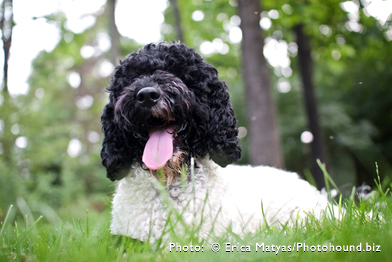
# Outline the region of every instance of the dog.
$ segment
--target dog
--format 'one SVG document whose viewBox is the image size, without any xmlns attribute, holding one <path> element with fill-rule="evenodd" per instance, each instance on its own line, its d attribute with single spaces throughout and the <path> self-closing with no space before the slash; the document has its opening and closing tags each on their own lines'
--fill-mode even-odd
<svg viewBox="0 0 392 262">
<path fill-rule="evenodd" d="M 195 50 L 180 43 L 163 43 L 149 44 L 127 56 L 116 68 L 108 88 L 109 102 L 104 108 L 101 119 L 104 136 L 101 154 L 103 164 L 106 168 L 108 178 L 116 182 L 116 187 L 112 202 L 111 234 L 128 236 L 143 241 L 153 242 L 162 237 L 169 221 L 181 219 L 182 223 L 174 223 L 180 231 L 192 226 L 199 226 L 202 238 L 222 235 L 228 228 L 236 234 L 254 233 L 264 225 L 280 225 L 291 224 L 306 217 L 309 213 L 319 216 L 324 212 L 329 202 L 316 188 L 300 178 L 297 174 L 265 166 L 254 167 L 231 165 L 241 157 L 236 119 L 231 104 L 227 84 L 219 79 L 217 70 L 203 59 Z"/>
</svg>

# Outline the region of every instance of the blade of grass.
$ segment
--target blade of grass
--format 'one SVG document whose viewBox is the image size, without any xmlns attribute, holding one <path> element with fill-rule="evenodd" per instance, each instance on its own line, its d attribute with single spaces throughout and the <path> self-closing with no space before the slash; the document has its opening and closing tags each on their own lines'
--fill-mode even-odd
<svg viewBox="0 0 392 262">
<path fill-rule="evenodd" d="M 323 173 L 327 189 L 328 196 L 330 197 L 330 188 L 328 182 L 327 184 L 327 180 L 329 181 L 338 192 L 341 196 L 341 193 L 339 189 L 333 180 L 326 169 L 325 163 L 324 165 L 318 158 L 317 161 L 317 162 L 319 166 Z"/>
<path fill-rule="evenodd" d="M 383 190 L 383 188 L 380 177 L 379 172 L 378 164 L 376 161 L 375 164 L 376 168 L 377 180 L 375 178 L 374 181 L 379 191 L 384 198 L 386 197 L 386 195 Z"/>
<path fill-rule="evenodd" d="M 270 228 L 268 224 L 268 222 L 266 218 L 265 212 L 263 206 L 263 202 L 261 199 L 261 209 L 263 217 L 264 223 L 265 229 L 266 227 L 267 232 L 269 232 Z"/>
<path fill-rule="evenodd" d="M 89 236 L 89 211 L 90 210 L 86 209 L 86 221 L 87 219 L 86 224 L 86 234 L 88 238 Z"/>
<path fill-rule="evenodd" d="M 191 161 L 191 177 L 192 183 L 193 199 L 194 210 L 196 210 L 196 199 L 195 184 L 194 167 L 194 159 L 192 156 Z M 194 212 L 194 219 L 196 216 L 196 212 Z"/>
<path fill-rule="evenodd" d="M 8 222 L 9 216 L 10 218 L 11 211 L 13 207 L 13 205 L 10 205 L 10 206 L 8 210 L 3 224 L 0 232 L 0 239 L 4 231 L 4 229 Z"/>
<path fill-rule="evenodd" d="M 303 173 L 303 174 L 305 178 L 308 182 L 309 183 L 314 186 L 317 187 L 316 183 L 309 169 L 305 169 Z"/>
<path fill-rule="evenodd" d="M 25 232 L 20 236 L 22 237 L 19 237 L 17 242 L 13 245 L 13 248 L 15 248 L 26 236 L 34 227 L 42 218 L 44 216 L 40 216 Z"/>
<path fill-rule="evenodd" d="M 343 197 L 341 193 L 340 195 L 338 208 L 338 212 L 339 220 L 341 218 L 342 212 L 342 197 Z"/>
<path fill-rule="evenodd" d="M 352 191 L 349 198 L 351 200 L 349 201 L 354 201 L 356 189 L 355 185 L 352 189 Z"/>
</svg>

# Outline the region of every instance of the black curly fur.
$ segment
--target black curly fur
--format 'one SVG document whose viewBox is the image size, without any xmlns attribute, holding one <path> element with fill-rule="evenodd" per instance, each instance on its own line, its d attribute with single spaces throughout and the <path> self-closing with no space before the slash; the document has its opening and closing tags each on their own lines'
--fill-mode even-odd
<svg viewBox="0 0 392 262">
<path fill-rule="evenodd" d="M 104 108 L 101 120 L 104 134 L 103 147 L 101 152 L 102 162 L 107 170 L 107 176 L 112 180 L 121 179 L 127 172 L 133 162 L 141 163 L 142 155 L 148 136 L 147 127 L 153 125 L 166 125 L 173 121 L 177 126 L 178 139 L 176 146 L 186 153 L 188 157 L 203 157 L 208 153 L 217 164 L 225 166 L 238 160 L 242 152 L 238 144 L 238 137 L 237 122 L 231 105 L 226 83 L 219 80 L 217 70 L 192 49 L 180 43 L 167 44 L 161 43 L 157 44 L 149 44 L 140 50 L 129 54 L 116 68 L 108 89 L 110 101 Z M 144 107 L 137 103 L 136 94 L 144 87 L 153 87 L 159 90 L 162 94 L 161 102 L 156 106 L 159 110 L 154 113 L 152 109 Z"/>
</svg>

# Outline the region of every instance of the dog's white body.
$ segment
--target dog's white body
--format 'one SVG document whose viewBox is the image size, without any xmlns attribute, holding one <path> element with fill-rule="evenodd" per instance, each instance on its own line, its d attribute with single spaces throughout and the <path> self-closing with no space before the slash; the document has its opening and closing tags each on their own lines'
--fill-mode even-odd
<svg viewBox="0 0 392 262">
<path fill-rule="evenodd" d="M 169 214 L 171 223 L 168 227 L 173 225 L 178 216 L 188 225 L 201 225 L 201 237 L 205 238 L 226 232 L 229 226 L 234 233 L 241 235 L 250 232 L 255 232 L 266 222 L 270 225 L 291 224 L 299 218 L 303 218 L 310 212 L 317 217 L 324 212 L 328 204 L 327 199 L 320 194 L 318 190 L 302 179 L 295 173 L 288 172 L 274 168 L 262 166 L 256 167 L 231 165 L 225 168 L 220 167 L 207 157 L 197 162 L 198 168 L 195 169 L 194 182 L 189 178 L 184 187 L 178 177 L 166 190 L 150 172 L 138 167 L 133 168 L 125 178 L 117 182 L 113 202 L 111 233 L 124 235 L 144 241 L 148 239 L 152 242 L 161 237 Z M 176 225 L 181 228 L 181 222 Z"/>
</svg>

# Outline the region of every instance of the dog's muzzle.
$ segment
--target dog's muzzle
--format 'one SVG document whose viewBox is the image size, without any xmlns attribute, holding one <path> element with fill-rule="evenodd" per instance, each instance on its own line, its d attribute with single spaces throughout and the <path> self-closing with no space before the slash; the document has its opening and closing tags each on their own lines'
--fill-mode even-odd
<svg viewBox="0 0 392 262">
<path fill-rule="evenodd" d="M 139 104 L 143 106 L 144 107 L 150 108 L 157 104 L 161 97 L 161 92 L 159 89 L 152 87 L 144 87 L 138 92 L 136 97 Z"/>
</svg>

